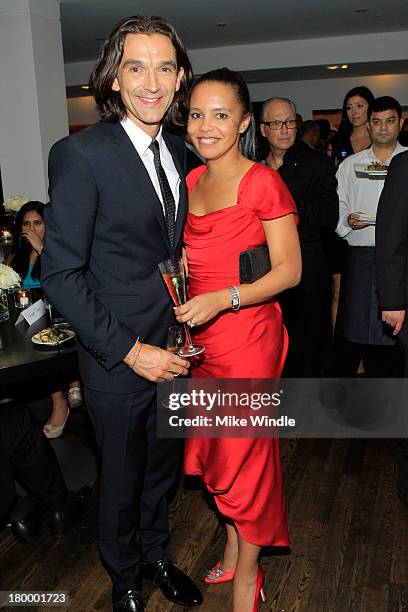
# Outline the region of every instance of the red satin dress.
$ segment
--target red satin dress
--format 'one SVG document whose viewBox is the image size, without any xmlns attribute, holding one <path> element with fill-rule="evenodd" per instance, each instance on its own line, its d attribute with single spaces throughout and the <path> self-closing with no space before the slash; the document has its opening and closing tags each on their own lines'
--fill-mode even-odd
<svg viewBox="0 0 408 612">
<path fill-rule="evenodd" d="M 184 468 L 187 474 L 200 476 L 214 497 L 220 512 L 233 521 L 240 535 L 248 542 L 262 546 L 287 546 L 289 542 L 281 475 L 279 439 L 195 439 L 186 440 Z M 184 236 L 189 272 L 189 297 L 204 293 L 239 284 L 239 252 L 266 243 L 261 220 L 269 220 L 297 212 L 294 202 L 279 173 L 255 162 L 242 178 L 238 190 L 237 203 L 229 207 L 200 216 L 188 213 Z M 243 308 L 238 313 L 224 312 L 203 326 L 196 327 L 194 341 L 205 345 L 205 351 L 192 369 L 192 377 L 205 378 L 279 378 L 287 355 L 288 341 L 279 305 L 274 299 L 265 303 Z M 199 166 L 186 177 L 189 193 L 205 171 L 206 166 Z"/>
</svg>

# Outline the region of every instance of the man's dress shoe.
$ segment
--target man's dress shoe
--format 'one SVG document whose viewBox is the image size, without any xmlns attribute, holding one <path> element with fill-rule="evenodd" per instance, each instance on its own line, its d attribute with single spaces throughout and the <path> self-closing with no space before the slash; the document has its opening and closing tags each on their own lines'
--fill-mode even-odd
<svg viewBox="0 0 408 612">
<path fill-rule="evenodd" d="M 118 592 L 113 589 L 112 596 L 113 612 L 144 612 L 145 608 L 141 592 L 137 590 L 129 590 L 125 592 Z"/>
<path fill-rule="evenodd" d="M 152 563 L 147 563 L 143 564 L 143 578 L 152 580 L 155 586 L 161 589 L 164 596 L 169 600 L 181 606 L 191 607 L 200 605 L 203 601 L 202 593 L 190 578 L 167 559 L 163 559 Z"/>
<path fill-rule="evenodd" d="M 63 511 L 49 512 L 46 524 L 48 531 L 53 535 L 57 537 L 61 537 L 71 529 L 84 515 L 89 509 L 93 500 L 93 491 L 91 487 L 87 486 L 74 493 L 70 493 L 70 497 Z"/>
<path fill-rule="evenodd" d="M 37 540 L 41 530 L 43 521 L 44 521 L 45 511 L 35 499 L 30 497 L 26 497 L 24 498 L 18 498 L 17 502 L 10 516 L 10 523 L 14 537 L 23 544 L 33 543 Z"/>
</svg>

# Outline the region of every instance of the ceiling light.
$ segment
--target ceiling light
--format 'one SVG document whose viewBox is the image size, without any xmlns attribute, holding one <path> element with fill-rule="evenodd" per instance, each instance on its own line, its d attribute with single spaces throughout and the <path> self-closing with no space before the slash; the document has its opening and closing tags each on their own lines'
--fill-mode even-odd
<svg viewBox="0 0 408 612">
<path fill-rule="evenodd" d="M 327 65 L 326 68 L 327 70 L 331 70 L 346 69 L 349 67 L 348 64 L 338 64 L 334 65 Z"/>
<path fill-rule="evenodd" d="M 89 90 L 90 86 L 88 85 L 81 85 L 81 89 L 85 90 Z"/>
</svg>

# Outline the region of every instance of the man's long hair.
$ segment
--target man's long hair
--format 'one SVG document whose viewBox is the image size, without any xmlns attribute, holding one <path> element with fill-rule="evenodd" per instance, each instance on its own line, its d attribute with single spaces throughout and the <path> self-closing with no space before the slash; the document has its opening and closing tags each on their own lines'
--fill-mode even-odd
<svg viewBox="0 0 408 612">
<path fill-rule="evenodd" d="M 117 75 L 122 58 L 125 40 L 128 34 L 160 34 L 169 38 L 176 52 L 177 69 L 183 68 L 184 72 L 179 89 L 175 94 L 173 101 L 165 117 L 165 123 L 170 126 L 181 126 L 185 124 L 186 114 L 186 107 L 185 103 L 192 79 L 192 68 L 185 48 L 174 27 L 161 17 L 153 16 L 133 16 L 122 19 L 115 27 L 103 45 L 97 62 L 92 72 L 89 83 L 93 94 L 102 120 L 114 123 L 121 121 L 126 115 L 126 109 L 123 103 L 120 93 L 112 90 L 112 85 Z"/>
</svg>

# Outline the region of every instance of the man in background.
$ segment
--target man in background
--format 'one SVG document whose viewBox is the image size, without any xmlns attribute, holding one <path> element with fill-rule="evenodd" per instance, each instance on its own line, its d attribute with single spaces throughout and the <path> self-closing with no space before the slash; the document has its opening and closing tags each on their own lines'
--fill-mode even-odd
<svg viewBox="0 0 408 612">
<path fill-rule="evenodd" d="M 406 311 L 408 303 L 408 152 L 404 152 L 395 156 L 390 165 L 378 207 L 376 229 L 376 258 L 378 299 L 383 321 L 393 329 L 393 334 L 398 340 L 404 363 L 404 377 L 408 380 L 408 327 L 406 319 Z M 404 431 L 405 438 L 401 438 L 398 443 L 398 454 L 400 471 L 397 486 L 397 494 L 408 505 L 408 447 L 407 432 Z M 406 396 L 402 408 L 406 412 Z"/>
<path fill-rule="evenodd" d="M 299 215 L 299 235 L 302 254 L 302 280 L 298 286 L 283 293 L 279 298 L 289 336 L 289 349 L 283 375 L 287 377 L 321 377 L 331 338 L 330 313 L 331 293 L 331 278 L 323 248 L 322 231 L 326 229 L 335 228 L 338 220 L 338 200 L 334 167 L 330 159 L 296 138 L 298 125 L 295 105 L 291 100 L 282 98 L 272 98 L 264 102 L 261 113 L 261 133 L 267 139 L 269 146 L 269 154 L 264 162 L 271 168 L 278 171 L 289 189 L 296 203 Z"/>
<path fill-rule="evenodd" d="M 336 232 L 349 243 L 341 282 L 339 306 L 336 323 L 334 376 L 354 377 L 362 358 L 366 376 L 377 377 L 392 377 L 400 375 L 401 359 L 395 337 L 385 327 L 380 316 L 376 285 L 376 255 L 375 228 L 377 209 L 384 183 L 387 168 L 394 156 L 406 149 L 397 142 L 401 126 L 401 107 L 396 99 L 385 95 L 371 102 L 368 111 L 369 126 L 372 143 L 371 147 L 346 158 L 337 170 L 340 216 Z"/>
</svg>

